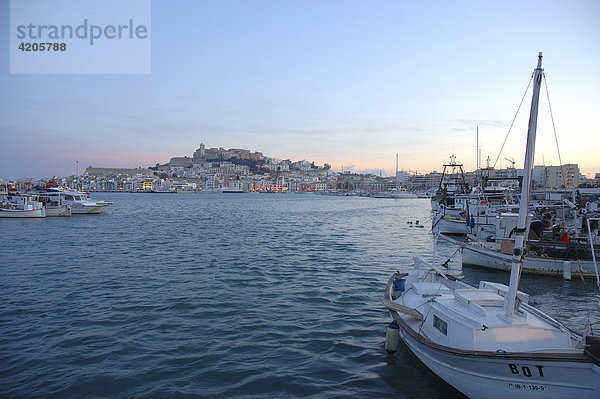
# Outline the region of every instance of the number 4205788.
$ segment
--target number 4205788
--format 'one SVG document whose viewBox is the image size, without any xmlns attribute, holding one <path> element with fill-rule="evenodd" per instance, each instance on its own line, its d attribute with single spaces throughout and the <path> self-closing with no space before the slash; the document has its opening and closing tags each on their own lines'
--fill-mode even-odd
<svg viewBox="0 0 600 399">
<path fill-rule="evenodd" d="M 38 52 L 49 51 L 47 52 L 54 51 L 56 52 L 61 51 L 66 51 L 66 43 L 35 43 L 21 42 L 18 48 L 22 51 L 31 51 Z"/>
</svg>

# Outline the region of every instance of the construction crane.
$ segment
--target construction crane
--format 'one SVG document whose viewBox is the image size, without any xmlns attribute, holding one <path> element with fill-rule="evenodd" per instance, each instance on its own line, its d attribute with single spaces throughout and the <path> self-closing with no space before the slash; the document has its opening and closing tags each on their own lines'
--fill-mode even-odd
<svg viewBox="0 0 600 399">
<path fill-rule="evenodd" d="M 511 162 L 512 166 L 513 170 L 515 166 L 515 163 L 514 158 L 510 159 L 508 158 L 504 158 L 508 161 Z"/>
</svg>

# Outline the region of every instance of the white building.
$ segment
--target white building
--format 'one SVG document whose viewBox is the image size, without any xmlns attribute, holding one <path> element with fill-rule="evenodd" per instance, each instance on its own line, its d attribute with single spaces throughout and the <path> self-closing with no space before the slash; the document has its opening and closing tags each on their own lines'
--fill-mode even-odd
<svg viewBox="0 0 600 399">
<path fill-rule="evenodd" d="M 561 166 L 539 166 L 541 165 L 534 166 L 532 178 L 535 184 L 539 187 L 554 189 L 559 188 L 565 188 L 569 189 L 578 186 L 580 181 L 580 172 L 577 164 L 566 164 Z"/>
</svg>

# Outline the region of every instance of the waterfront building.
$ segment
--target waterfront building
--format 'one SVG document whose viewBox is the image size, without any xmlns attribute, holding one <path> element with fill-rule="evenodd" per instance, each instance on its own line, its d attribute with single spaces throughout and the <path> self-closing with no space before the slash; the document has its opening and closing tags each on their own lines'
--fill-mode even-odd
<svg viewBox="0 0 600 399">
<path fill-rule="evenodd" d="M 579 168 L 577 164 L 566 164 L 558 168 L 562 169 L 562 172 L 565 185 L 565 188 L 570 189 L 574 187 L 578 187 L 580 179 L 580 173 Z"/>
<path fill-rule="evenodd" d="M 407 186 L 411 191 L 418 190 L 422 190 L 429 191 L 434 190 L 438 188 L 442 177 L 442 173 L 434 171 L 428 174 L 419 174 L 411 175 L 407 184 Z"/>
<path fill-rule="evenodd" d="M 577 164 L 566 164 L 561 166 L 534 166 L 532 178 L 536 187 L 553 189 L 562 188 L 568 188 L 578 187 L 580 182 L 580 172 Z"/>
<path fill-rule="evenodd" d="M 325 191 L 328 187 L 327 183 L 326 182 L 318 181 L 314 181 L 316 182 L 311 182 L 308 186 L 309 190 L 312 191 Z"/>
<path fill-rule="evenodd" d="M 408 181 L 410 177 L 411 176 L 409 172 L 405 171 L 401 170 L 403 171 L 397 171 L 396 174 L 396 181 L 399 185 L 403 183 Z"/>
<path fill-rule="evenodd" d="M 222 185 L 222 183 L 218 177 L 214 176 L 213 176 L 206 179 L 205 188 L 207 190 L 211 191 L 215 191 L 221 189 Z"/>
</svg>

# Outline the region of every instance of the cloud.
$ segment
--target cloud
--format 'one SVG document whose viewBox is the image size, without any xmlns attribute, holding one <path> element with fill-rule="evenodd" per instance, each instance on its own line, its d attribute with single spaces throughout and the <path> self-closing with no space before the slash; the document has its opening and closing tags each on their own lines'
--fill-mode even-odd
<svg viewBox="0 0 600 399">
<path fill-rule="evenodd" d="M 497 120 L 475 119 L 458 119 L 457 122 L 469 126 L 470 129 L 473 129 L 478 126 L 484 126 L 501 128 L 509 126 L 505 121 Z M 456 128 L 452 130 L 458 130 L 461 128 Z"/>
</svg>

